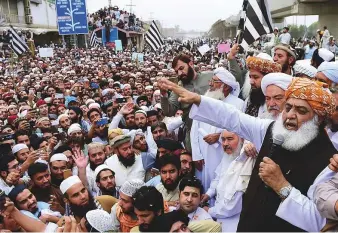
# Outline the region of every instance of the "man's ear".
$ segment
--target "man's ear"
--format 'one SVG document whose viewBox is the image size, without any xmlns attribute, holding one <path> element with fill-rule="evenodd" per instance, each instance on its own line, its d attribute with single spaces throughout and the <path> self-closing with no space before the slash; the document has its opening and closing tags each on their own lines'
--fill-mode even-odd
<svg viewBox="0 0 338 233">
<path fill-rule="evenodd" d="M 6 178 L 8 174 L 8 172 L 6 171 L 1 171 L 0 174 L 1 178 Z"/>
<path fill-rule="evenodd" d="M 193 68 L 194 66 L 194 64 L 192 60 L 188 63 L 189 66 Z"/>
</svg>

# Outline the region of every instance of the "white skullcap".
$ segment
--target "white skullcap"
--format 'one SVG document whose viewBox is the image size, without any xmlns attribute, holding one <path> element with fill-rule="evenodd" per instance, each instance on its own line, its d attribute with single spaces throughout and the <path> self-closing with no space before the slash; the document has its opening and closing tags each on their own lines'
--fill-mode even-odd
<svg viewBox="0 0 338 233">
<path fill-rule="evenodd" d="M 58 154 L 54 154 L 50 159 L 50 162 L 59 161 L 64 161 L 68 162 L 68 159 L 66 155 L 62 153 L 56 153 Z"/>
<path fill-rule="evenodd" d="M 68 114 L 62 114 L 58 116 L 57 120 L 58 122 L 64 117 L 65 117 L 69 118 Z"/>
<path fill-rule="evenodd" d="M 152 90 L 153 88 L 153 86 L 147 86 L 146 85 L 145 90 Z"/>
<path fill-rule="evenodd" d="M 102 96 L 104 96 L 108 94 L 109 92 L 113 92 L 115 90 L 111 89 L 108 88 L 108 89 L 103 90 L 102 92 Z"/>
<path fill-rule="evenodd" d="M 266 75 L 265 75 L 262 80 L 261 85 L 262 92 L 263 92 L 265 96 L 266 92 L 266 88 L 271 85 L 275 85 L 279 87 L 285 91 L 290 84 L 293 78 L 292 76 L 282 73 L 270 73 Z"/>
<path fill-rule="evenodd" d="M 95 210 L 88 211 L 86 214 L 86 218 L 89 224 L 94 228 L 100 232 L 108 232 L 113 231 L 112 225 L 113 227 L 113 222 L 111 217 L 109 213 L 103 210 L 99 209 L 95 209 Z"/>
<path fill-rule="evenodd" d="M 14 154 L 18 152 L 23 149 L 29 149 L 26 144 L 16 144 L 12 149 L 12 153 Z"/>
<path fill-rule="evenodd" d="M 158 109 L 162 109 L 161 104 L 159 103 L 155 104 L 154 107 Z"/>
<path fill-rule="evenodd" d="M 52 98 L 50 97 L 48 97 L 43 100 L 48 104 L 52 102 Z"/>
<path fill-rule="evenodd" d="M 269 54 L 265 53 L 259 53 L 256 57 L 267 60 L 272 61 L 273 61 L 273 59 Z"/>
<path fill-rule="evenodd" d="M 100 109 L 100 105 L 97 103 L 92 103 L 90 104 L 89 104 L 88 108 L 90 109 L 97 108 L 95 109 Z"/>
<path fill-rule="evenodd" d="M 131 137 L 131 143 L 134 143 L 134 138 L 135 140 L 136 135 L 141 135 L 145 136 L 142 130 L 140 129 L 136 129 L 138 130 L 131 130 L 127 135 Z"/>
<path fill-rule="evenodd" d="M 82 131 L 81 126 L 77 123 L 73 123 L 75 124 L 72 124 L 69 128 L 67 132 L 68 135 L 72 134 L 73 132 Z"/>
<path fill-rule="evenodd" d="M 317 69 L 310 64 L 305 63 L 307 62 L 297 61 L 293 68 L 294 68 L 295 74 L 303 74 L 311 78 L 315 78 L 317 71 Z"/>
<path fill-rule="evenodd" d="M 237 82 L 235 78 L 229 71 L 222 67 L 221 67 L 214 70 L 214 76 L 217 76 L 222 82 L 231 87 L 232 87 L 232 94 L 238 97 L 238 96 L 240 92 L 240 86 L 238 82 Z"/>
<path fill-rule="evenodd" d="M 138 111 L 146 112 L 149 111 L 149 108 L 146 106 L 142 106 L 139 108 L 143 109 Z M 147 116 L 147 115 L 146 114 L 146 116 Z"/>
<path fill-rule="evenodd" d="M 62 182 L 60 185 L 60 189 L 63 195 L 64 194 L 65 194 L 69 188 L 70 188 L 74 185 L 80 183 L 82 183 L 79 177 L 77 176 L 71 176 L 69 177 L 63 181 Z"/>
<path fill-rule="evenodd" d="M 121 187 L 119 191 L 128 196 L 131 197 L 135 194 L 138 189 L 145 185 L 145 184 L 142 180 L 138 179 L 131 179 L 133 180 L 126 181 Z"/>
<path fill-rule="evenodd" d="M 123 89 L 127 87 L 130 87 L 131 89 L 131 85 L 129 84 L 124 84 L 123 87 Z"/>
<path fill-rule="evenodd" d="M 95 102 L 93 99 L 89 99 L 85 102 L 85 106 L 86 104 L 87 106 L 92 103 L 96 103 Z"/>
<path fill-rule="evenodd" d="M 97 176 L 102 170 L 108 169 L 112 171 L 114 174 L 114 171 L 109 167 L 105 164 L 103 164 L 99 165 L 95 170 L 94 172 L 94 176 L 95 180 Z"/>
<path fill-rule="evenodd" d="M 332 52 L 325 48 L 320 48 L 318 51 L 319 56 L 325 61 L 329 62 L 334 58 L 334 54 Z"/>
</svg>

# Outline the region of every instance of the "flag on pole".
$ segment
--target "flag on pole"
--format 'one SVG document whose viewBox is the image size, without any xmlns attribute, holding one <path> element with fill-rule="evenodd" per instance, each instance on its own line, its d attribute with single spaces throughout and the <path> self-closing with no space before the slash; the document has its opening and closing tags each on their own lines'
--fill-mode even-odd
<svg viewBox="0 0 338 233">
<path fill-rule="evenodd" d="M 253 42 L 257 40 L 260 36 L 272 33 L 273 31 L 272 21 L 271 14 L 267 0 L 244 0 L 242 13 L 240 22 L 244 23 L 244 30 L 242 36 L 242 40 L 241 44 L 244 49 L 247 49 Z M 240 28 L 241 24 L 239 27 Z"/>
<path fill-rule="evenodd" d="M 26 43 L 18 34 L 15 29 L 11 26 L 10 25 L 9 32 L 10 43 L 10 48 L 18 55 L 20 55 L 24 53 L 29 49 Z"/>
<path fill-rule="evenodd" d="M 162 37 L 161 33 L 160 33 L 158 28 L 155 22 L 156 21 L 153 21 L 150 27 L 145 36 L 145 40 L 154 51 L 158 50 L 164 43 Z"/>
<path fill-rule="evenodd" d="M 100 43 L 99 38 L 97 36 L 96 31 L 93 31 L 90 38 L 90 45 L 93 49 L 93 47 L 98 47 Z"/>
</svg>

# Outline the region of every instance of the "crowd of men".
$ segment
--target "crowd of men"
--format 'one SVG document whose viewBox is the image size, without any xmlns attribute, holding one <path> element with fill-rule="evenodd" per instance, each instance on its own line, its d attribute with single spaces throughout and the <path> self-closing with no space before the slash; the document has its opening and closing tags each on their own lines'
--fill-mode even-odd
<svg viewBox="0 0 338 233">
<path fill-rule="evenodd" d="M 160 54 L 146 53 L 143 63 L 132 62 L 131 53 L 127 51 L 117 54 L 107 48 L 79 49 L 54 48 L 55 58 L 21 57 L 15 62 L 2 61 L 0 81 L 0 189 L 1 229 L 11 231 L 46 232 L 107 232 L 153 232 L 316 231 L 337 229 L 338 172 L 338 114 L 336 106 L 338 99 L 338 64 L 334 62 L 334 54 L 325 48 L 316 49 L 311 58 L 311 64 L 298 60 L 295 52 L 289 45 L 279 44 L 274 47 L 274 56 L 262 53 L 241 60 L 240 47 L 235 43 L 224 60 L 215 59 L 205 62 L 186 49 L 165 51 Z"/>
</svg>

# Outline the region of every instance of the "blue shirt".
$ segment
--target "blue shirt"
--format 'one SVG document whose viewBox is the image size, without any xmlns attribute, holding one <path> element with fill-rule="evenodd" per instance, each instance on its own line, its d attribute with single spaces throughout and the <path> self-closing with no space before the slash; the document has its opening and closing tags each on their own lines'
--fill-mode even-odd
<svg viewBox="0 0 338 233">
<path fill-rule="evenodd" d="M 316 49 L 316 47 L 311 47 L 313 48 L 309 48 L 308 53 L 305 53 L 304 59 L 312 59 L 313 54 Z"/>
<path fill-rule="evenodd" d="M 49 209 L 49 204 L 45 202 L 37 202 L 37 206 L 38 210 L 34 213 L 24 210 L 21 210 L 21 212 L 27 216 L 28 216 L 35 219 L 39 220 L 39 218 L 41 215 L 41 211 L 44 209 Z"/>
<path fill-rule="evenodd" d="M 149 180 L 146 184 L 146 186 L 152 186 L 154 187 L 161 183 L 161 178 L 159 174 L 158 176 L 156 176 Z"/>
</svg>

